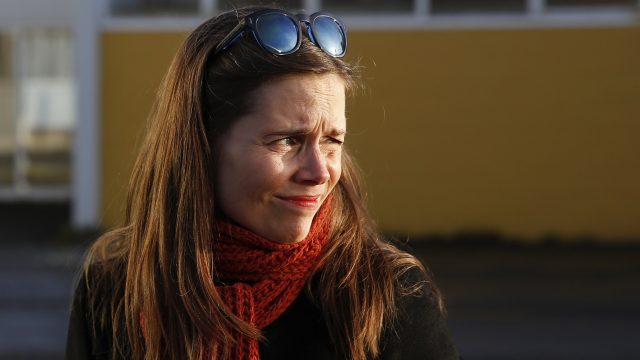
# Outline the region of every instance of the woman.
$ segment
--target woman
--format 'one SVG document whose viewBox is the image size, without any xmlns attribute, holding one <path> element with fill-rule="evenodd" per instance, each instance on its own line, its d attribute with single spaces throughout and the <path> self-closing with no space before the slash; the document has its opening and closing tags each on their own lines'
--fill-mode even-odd
<svg viewBox="0 0 640 360">
<path fill-rule="evenodd" d="M 125 226 L 102 236 L 89 250 L 73 303 L 66 358 L 187 359 L 457 359 L 444 321 L 440 296 L 417 259 L 380 239 L 366 211 L 355 164 L 343 146 L 346 131 L 345 94 L 357 84 L 354 69 L 341 59 L 346 50 L 346 34 L 341 23 L 330 15 L 295 16 L 278 9 L 245 8 L 213 18 L 196 29 L 180 48 L 161 87 L 148 136 L 137 159 L 130 184 Z"/>
</svg>

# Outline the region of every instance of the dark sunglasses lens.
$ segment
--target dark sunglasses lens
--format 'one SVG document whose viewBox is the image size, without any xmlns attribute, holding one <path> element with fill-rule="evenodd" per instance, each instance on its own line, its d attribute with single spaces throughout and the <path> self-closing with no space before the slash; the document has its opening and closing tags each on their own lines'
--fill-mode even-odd
<svg viewBox="0 0 640 360">
<path fill-rule="evenodd" d="M 298 42 L 298 32 L 295 21 L 288 16 L 280 13 L 271 13 L 260 16 L 256 23 L 256 27 L 261 43 L 269 50 L 277 54 L 281 54 L 290 52 L 294 50 Z"/>
<path fill-rule="evenodd" d="M 316 18 L 313 25 L 313 34 L 319 46 L 325 51 L 335 57 L 343 56 L 346 50 L 345 36 L 341 27 L 335 20 L 328 16 L 323 15 Z"/>
</svg>

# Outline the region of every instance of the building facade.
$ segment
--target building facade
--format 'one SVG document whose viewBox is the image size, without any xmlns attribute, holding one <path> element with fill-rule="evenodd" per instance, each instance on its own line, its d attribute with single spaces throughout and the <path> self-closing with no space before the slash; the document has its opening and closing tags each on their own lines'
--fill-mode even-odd
<svg viewBox="0 0 640 360">
<path fill-rule="evenodd" d="M 349 60 L 362 63 L 365 91 L 349 99 L 349 147 L 361 163 L 368 186 L 371 211 L 384 231 L 416 235 L 468 231 L 494 231 L 533 240 L 549 234 L 567 238 L 590 236 L 605 239 L 640 239 L 640 142 L 635 139 L 640 131 L 640 41 L 639 2 L 635 0 L 556 0 L 486 1 L 444 0 L 384 1 L 293 0 L 282 2 L 287 7 L 329 11 L 342 17 L 349 28 Z M 187 33 L 209 16 L 245 3 L 208 0 L 48 0 L 11 0 L 0 5 L 0 201 L 69 201 L 75 227 L 115 226 L 122 221 L 128 178 L 156 91 L 172 57 Z"/>
</svg>

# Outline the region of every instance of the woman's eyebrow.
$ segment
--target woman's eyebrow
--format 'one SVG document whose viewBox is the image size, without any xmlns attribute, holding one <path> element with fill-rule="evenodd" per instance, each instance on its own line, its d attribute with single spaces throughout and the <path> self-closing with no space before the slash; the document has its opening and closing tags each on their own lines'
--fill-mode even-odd
<svg viewBox="0 0 640 360">
<path fill-rule="evenodd" d="M 346 134 L 346 130 L 344 129 L 332 129 L 332 132 L 331 130 L 330 135 L 335 136 L 342 136 Z"/>
<path fill-rule="evenodd" d="M 269 131 L 266 132 L 266 136 L 279 136 L 283 135 L 292 136 L 302 136 L 307 135 L 313 132 L 313 128 L 296 128 L 292 129 L 288 129 Z M 332 129 L 327 133 L 332 136 L 341 136 L 346 134 L 346 130 L 342 129 Z"/>
<path fill-rule="evenodd" d="M 265 136 L 284 136 L 282 135 L 291 136 L 303 136 L 308 134 L 312 132 L 311 130 L 307 129 L 287 129 L 283 130 L 268 131 Z"/>
</svg>

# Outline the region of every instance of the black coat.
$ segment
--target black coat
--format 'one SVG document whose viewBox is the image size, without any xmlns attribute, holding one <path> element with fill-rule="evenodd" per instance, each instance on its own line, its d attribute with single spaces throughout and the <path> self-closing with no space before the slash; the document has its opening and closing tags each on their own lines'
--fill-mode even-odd
<svg viewBox="0 0 640 360">
<path fill-rule="evenodd" d="M 450 337 L 444 317 L 437 307 L 435 300 L 427 290 L 419 296 L 404 296 L 397 299 L 398 317 L 393 326 L 386 327 L 383 331 L 381 341 L 381 353 L 380 360 L 439 360 L 458 359 L 458 355 Z M 262 331 L 267 341 L 260 343 L 261 360 L 305 359 L 313 360 L 338 359 L 321 311 L 311 300 L 306 291 L 302 291 L 298 297 L 282 315 Z M 66 360 L 84 359 L 110 359 L 111 333 L 102 332 L 87 320 L 86 287 L 82 278 L 75 293 L 72 305 L 66 352 Z M 413 283 L 426 280 L 424 275 L 416 269 L 408 273 L 403 281 Z M 91 335 L 93 330 L 97 331 L 95 336 Z"/>
</svg>

